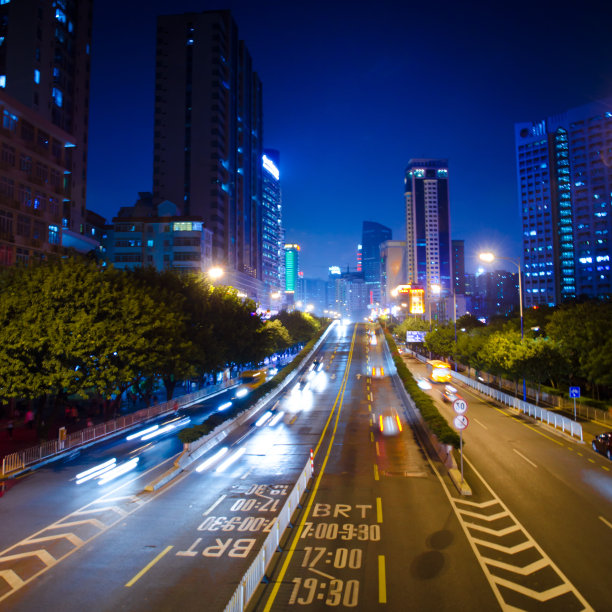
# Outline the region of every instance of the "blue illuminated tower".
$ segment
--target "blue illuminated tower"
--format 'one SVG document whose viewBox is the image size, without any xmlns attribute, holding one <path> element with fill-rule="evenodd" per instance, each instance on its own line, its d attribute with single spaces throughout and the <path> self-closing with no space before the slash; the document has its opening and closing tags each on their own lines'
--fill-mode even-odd
<svg viewBox="0 0 612 612">
<path fill-rule="evenodd" d="M 380 247 L 381 243 L 392 239 L 392 230 L 389 228 L 379 223 L 371 221 L 364 221 L 362 227 L 362 263 L 365 286 L 369 304 L 376 303 L 381 301 L 381 264 Z"/>
<path fill-rule="evenodd" d="M 269 292 L 276 292 L 284 288 L 284 280 L 281 275 L 283 268 L 282 219 L 282 199 L 279 166 L 280 156 L 278 151 L 265 148 L 262 160 L 263 171 L 262 184 L 261 243 L 262 247 L 262 279 L 267 286 Z"/>
</svg>

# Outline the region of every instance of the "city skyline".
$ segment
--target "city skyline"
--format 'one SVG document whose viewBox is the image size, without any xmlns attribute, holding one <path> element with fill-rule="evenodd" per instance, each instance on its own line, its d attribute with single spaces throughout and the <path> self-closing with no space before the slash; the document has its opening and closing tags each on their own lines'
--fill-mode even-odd
<svg viewBox="0 0 612 612">
<path fill-rule="evenodd" d="M 476 251 L 486 248 L 514 258 L 521 254 L 521 230 L 517 196 L 513 138 L 514 122 L 535 120 L 605 96 L 612 90 L 612 78 L 605 72 L 612 45 L 604 36 L 607 11 L 587 2 L 580 15 L 555 15 L 554 27 L 545 26 L 552 3 L 495 8 L 458 7 L 448 3 L 414 11 L 395 2 L 353 3 L 349 14 L 340 2 L 298 4 L 227 2 L 221 5 L 183 0 L 169 7 L 161 2 L 120 4 L 116 2 L 96 3 L 94 10 L 88 188 L 88 207 L 110 219 L 121 206 L 134 204 L 138 193 L 152 188 L 155 24 L 158 15 L 229 7 L 263 84 L 264 147 L 280 150 L 284 224 L 287 241 L 302 244 L 301 263 L 306 277 L 325 277 L 330 264 L 353 268 L 362 221 L 371 220 L 389 226 L 397 237 L 404 235 L 403 175 L 410 157 L 443 157 L 449 160 L 452 239 L 464 239 L 467 271 L 476 269 Z"/>
</svg>

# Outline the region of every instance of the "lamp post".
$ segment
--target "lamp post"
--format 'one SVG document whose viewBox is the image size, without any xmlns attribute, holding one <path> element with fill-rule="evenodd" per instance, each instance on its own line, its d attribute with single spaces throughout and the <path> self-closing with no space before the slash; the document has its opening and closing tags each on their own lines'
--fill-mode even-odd
<svg viewBox="0 0 612 612">
<path fill-rule="evenodd" d="M 497 259 L 501 259 L 512 262 L 513 264 L 517 266 L 519 278 L 519 299 L 520 317 L 521 343 L 524 338 L 523 302 L 522 291 L 522 277 L 521 262 L 520 258 L 513 258 L 497 256 L 491 252 L 484 252 L 479 254 L 479 259 L 484 262 L 490 263 Z M 523 380 L 523 401 L 526 401 L 526 382 L 524 377 Z"/>
</svg>

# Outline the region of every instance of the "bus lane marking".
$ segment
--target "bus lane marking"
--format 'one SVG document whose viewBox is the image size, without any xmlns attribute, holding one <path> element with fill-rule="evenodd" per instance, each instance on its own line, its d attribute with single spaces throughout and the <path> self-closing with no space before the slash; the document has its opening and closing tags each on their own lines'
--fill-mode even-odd
<svg viewBox="0 0 612 612">
<path fill-rule="evenodd" d="M 378 569 L 379 591 L 379 603 L 387 603 L 386 584 L 386 578 L 385 555 L 378 555 Z"/>
<path fill-rule="evenodd" d="M 164 556 L 174 547 L 170 544 L 161 552 L 148 564 L 129 581 L 125 585 L 125 587 L 131 587 L 135 583 L 157 563 Z"/>
</svg>

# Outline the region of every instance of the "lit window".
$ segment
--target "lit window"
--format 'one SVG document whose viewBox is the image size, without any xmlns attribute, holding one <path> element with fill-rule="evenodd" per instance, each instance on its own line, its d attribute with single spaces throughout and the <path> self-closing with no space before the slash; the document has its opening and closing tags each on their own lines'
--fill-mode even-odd
<svg viewBox="0 0 612 612">
<path fill-rule="evenodd" d="M 49 225 L 48 230 L 49 228 L 49 241 L 48 239 L 49 244 L 59 244 L 59 230 L 58 226 L 54 225 Z"/>
<path fill-rule="evenodd" d="M 40 70 L 36 69 L 34 71 L 34 82 L 37 84 L 41 83 L 40 82 Z"/>
<path fill-rule="evenodd" d="M 52 96 L 54 100 L 56 105 L 61 108 L 63 103 L 63 97 L 62 93 L 60 89 L 54 87 L 52 92 Z"/>
<path fill-rule="evenodd" d="M 5 88 L 6 86 L 6 75 L 0 75 L 0 86 L 1 88 Z"/>
</svg>

